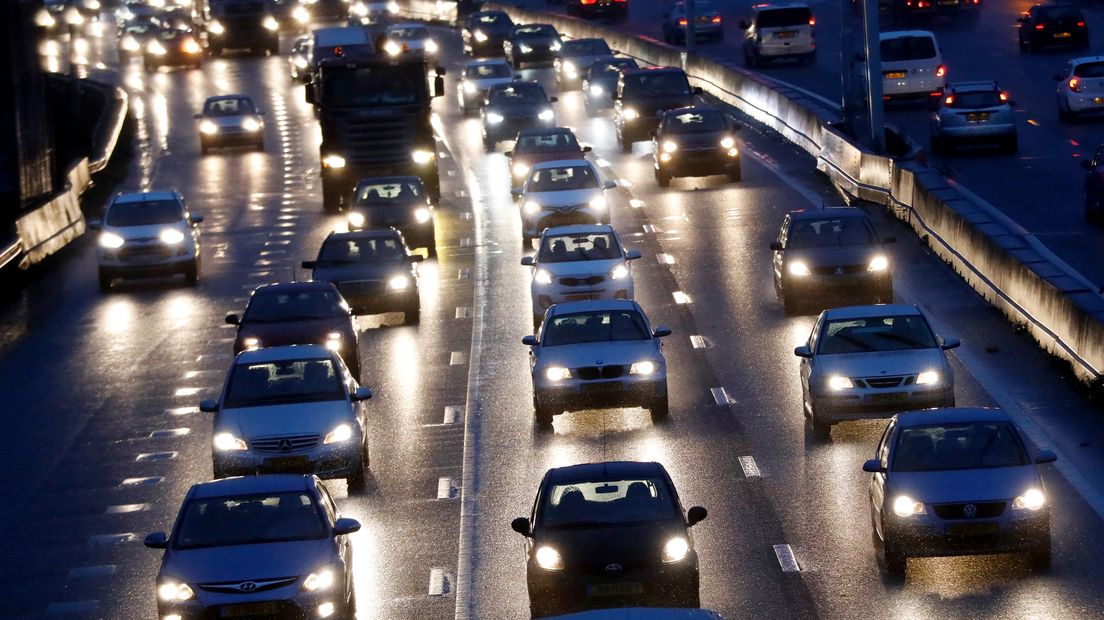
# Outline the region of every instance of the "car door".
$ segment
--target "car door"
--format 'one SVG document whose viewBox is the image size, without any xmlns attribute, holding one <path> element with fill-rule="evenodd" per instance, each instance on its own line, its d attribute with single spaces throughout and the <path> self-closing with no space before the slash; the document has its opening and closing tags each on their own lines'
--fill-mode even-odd
<svg viewBox="0 0 1104 620">
<path fill-rule="evenodd" d="M 882 517 L 885 503 L 886 484 L 887 472 L 877 472 L 872 475 L 870 483 L 870 495 L 872 514 L 872 524 L 880 539 L 884 539 L 884 532 L 882 528 L 883 521 Z M 889 451 L 896 424 L 896 418 L 892 418 L 883 433 L 878 445 L 875 457 L 879 460 L 882 468 L 888 471 L 889 457 Z"/>
<path fill-rule="evenodd" d="M 824 314 L 822 313 L 812 328 L 807 345 L 812 355 L 800 358 L 799 374 L 804 395 L 809 403 L 811 401 L 811 378 L 815 369 L 816 349 L 819 338 L 819 334 L 821 326 L 824 321 Z"/>
<path fill-rule="evenodd" d="M 783 250 L 774 250 L 772 259 L 774 279 L 776 290 L 781 290 L 784 261 L 784 251 L 788 241 L 788 234 L 791 224 L 791 218 L 788 214 L 784 220 L 779 233 L 777 240 L 782 246 Z"/>
</svg>

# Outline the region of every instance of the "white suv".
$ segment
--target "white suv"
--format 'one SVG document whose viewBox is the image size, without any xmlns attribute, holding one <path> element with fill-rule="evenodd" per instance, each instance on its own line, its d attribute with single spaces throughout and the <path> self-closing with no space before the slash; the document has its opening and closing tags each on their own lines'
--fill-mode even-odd
<svg viewBox="0 0 1104 620">
<path fill-rule="evenodd" d="M 1058 81 L 1057 98 L 1059 117 L 1063 122 L 1071 121 L 1077 116 L 1104 113 L 1104 56 L 1073 58 L 1068 61 L 1062 72 L 1055 75 L 1055 80 Z"/>
<path fill-rule="evenodd" d="M 200 269 L 200 235 L 198 224 L 203 221 L 203 217 L 189 214 L 182 197 L 177 191 L 155 191 L 116 195 L 106 209 L 103 220 L 90 222 L 88 227 L 100 231 L 98 242 L 99 285 L 102 291 L 109 290 L 114 278 L 184 274 L 188 283 L 194 285 L 198 280 Z"/>
<path fill-rule="evenodd" d="M 744 36 L 743 51 L 746 66 L 754 67 L 775 59 L 794 58 L 812 64 L 816 57 L 815 19 L 809 5 L 802 3 L 787 3 L 783 4 L 758 4 L 753 7 L 749 20 L 741 21 L 740 26 L 745 32 Z"/>
</svg>

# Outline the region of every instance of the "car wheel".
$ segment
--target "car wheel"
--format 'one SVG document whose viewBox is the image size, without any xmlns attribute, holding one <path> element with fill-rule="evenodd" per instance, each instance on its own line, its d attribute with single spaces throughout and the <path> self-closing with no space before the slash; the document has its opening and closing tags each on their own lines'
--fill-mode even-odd
<svg viewBox="0 0 1104 620">
<path fill-rule="evenodd" d="M 632 149 L 632 141 L 628 139 L 624 134 L 618 136 L 620 148 L 622 153 L 631 153 Z"/>
<path fill-rule="evenodd" d="M 553 424 L 554 412 L 551 407 L 543 407 L 535 395 L 533 396 L 533 404 L 536 423 L 542 428 L 551 428 Z"/>
<path fill-rule="evenodd" d="M 369 468 L 368 451 L 366 445 L 363 445 L 361 457 L 359 465 L 352 475 L 347 479 L 348 489 L 351 495 L 352 493 L 360 494 L 367 490 L 367 472 Z"/>
<path fill-rule="evenodd" d="M 742 169 L 738 164 L 737 167 L 729 171 L 727 175 L 730 182 L 741 182 L 742 178 Z"/>
<path fill-rule="evenodd" d="M 902 579 L 906 576 L 907 556 L 887 539 L 882 541 L 883 559 L 885 568 L 888 575 L 893 578 L 898 579 Z"/>
<path fill-rule="evenodd" d="M 198 281 L 200 273 L 200 262 L 198 258 L 196 258 L 186 267 L 184 273 L 186 281 L 189 286 L 195 286 Z"/>
<path fill-rule="evenodd" d="M 1050 536 L 1048 531 L 1043 540 L 1030 549 L 1028 553 L 1028 559 L 1032 568 L 1036 570 L 1046 570 L 1051 566 L 1052 560 L 1052 544 Z"/>
<path fill-rule="evenodd" d="M 665 393 L 650 404 L 649 409 L 653 423 L 656 423 L 664 421 L 668 418 L 669 412 L 669 402 L 668 395 Z"/>
<path fill-rule="evenodd" d="M 669 173 L 665 173 L 660 169 L 656 169 L 655 174 L 655 179 L 659 187 L 665 188 L 669 187 L 671 182 L 671 177 Z"/>
<path fill-rule="evenodd" d="M 813 432 L 814 437 L 822 440 L 830 438 L 831 430 L 831 423 L 823 421 L 817 414 L 816 405 L 810 402 L 809 412 L 807 421 Z"/>
<path fill-rule="evenodd" d="M 787 289 L 783 287 L 781 298 L 782 296 L 782 303 L 785 316 L 793 316 L 797 315 L 800 309 L 800 305 L 799 302 L 791 292 Z"/>
<path fill-rule="evenodd" d="M 404 310 L 404 321 L 406 325 L 420 325 L 420 298 Z"/>
<path fill-rule="evenodd" d="M 113 279 L 111 273 L 104 269 L 100 268 L 98 271 L 98 278 L 99 288 L 101 292 L 110 292 Z"/>
<path fill-rule="evenodd" d="M 1061 100 L 1059 100 L 1058 107 L 1058 115 L 1060 122 L 1068 123 L 1072 123 L 1074 121 L 1074 117 L 1073 113 L 1062 105 Z"/>
</svg>

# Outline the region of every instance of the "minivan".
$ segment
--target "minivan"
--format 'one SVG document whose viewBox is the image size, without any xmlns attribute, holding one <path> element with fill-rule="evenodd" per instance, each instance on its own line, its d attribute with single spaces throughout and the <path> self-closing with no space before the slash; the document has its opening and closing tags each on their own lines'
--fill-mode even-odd
<svg viewBox="0 0 1104 620">
<path fill-rule="evenodd" d="M 759 4 L 752 7 L 751 19 L 740 22 L 740 27 L 745 30 L 743 52 L 746 66 L 751 67 L 764 64 L 769 61 L 785 58 L 796 58 L 811 64 L 815 59 L 816 53 L 815 30 L 815 18 L 807 3 L 786 3 L 784 4 Z"/>
<path fill-rule="evenodd" d="M 915 97 L 929 98 L 933 103 L 937 103 L 945 88 L 947 70 L 943 62 L 935 36 L 930 31 L 911 30 L 886 32 L 880 34 L 881 69 L 883 77 L 883 95 L 885 99 Z"/>
</svg>

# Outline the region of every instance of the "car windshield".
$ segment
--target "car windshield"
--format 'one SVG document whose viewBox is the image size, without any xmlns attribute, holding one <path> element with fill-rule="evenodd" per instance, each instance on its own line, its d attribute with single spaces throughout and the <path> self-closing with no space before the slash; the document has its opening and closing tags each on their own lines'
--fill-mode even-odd
<svg viewBox="0 0 1104 620">
<path fill-rule="evenodd" d="M 1104 62 L 1092 62 L 1079 64 L 1074 69 L 1074 75 L 1083 78 L 1104 78 Z"/>
<path fill-rule="evenodd" d="M 589 75 L 591 79 L 598 78 L 605 78 L 614 77 L 618 75 L 622 69 L 638 68 L 637 63 L 631 59 L 619 59 L 612 61 L 605 60 L 601 61 L 597 61 L 591 66 Z"/>
<path fill-rule="evenodd" d="M 560 56 L 585 56 L 608 55 L 613 54 L 604 40 L 600 39 L 581 39 L 567 42 L 561 47 Z"/>
<path fill-rule="evenodd" d="M 759 28 L 768 28 L 793 27 L 805 25 L 809 25 L 812 18 L 810 9 L 803 7 L 766 10 L 760 11 L 757 20 L 757 24 Z"/>
<path fill-rule="evenodd" d="M 665 481 L 659 478 L 567 483 L 552 486 L 540 514 L 542 525 L 548 529 L 593 528 L 651 523 L 668 520 L 677 516 L 676 502 Z"/>
<path fill-rule="evenodd" d="M 1039 7 L 1039 21 L 1078 20 L 1083 19 L 1079 10 L 1072 6 L 1058 5 L 1060 6 L 1043 6 Z"/>
<path fill-rule="evenodd" d="M 685 74 L 681 72 L 646 72 L 624 76 L 624 93 L 640 96 L 686 95 L 691 92 L 688 80 Z"/>
<path fill-rule="evenodd" d="M 883 63 L 930 59 L 936 57 L 936 50 L 933 38 L 926 36 L 903 36 L 883 40 L 879 43 Z"/>
<path fill-rule="evenodd" d="M 253 295 L 245 312 L 244 318 L 248 322 L 271 322 L 324 319 L 347 316 L 348 312 L 336 292 L 328 290 L 312 290 L 295 292 L 259 292 Z"/>
<path fill-rule="evenodd" d="M 969 422 L 961 423 L 902 428 L 897 439 L 892 462 L 892 472 L 906 472 L 944 471 L 1025 466 L 1030 462 L 1014 428 L 1006 422 Z"/>
<path fill-rule="evenodd" d="M 547 103 L 547 97 L 542 88 L 536 84 L 520 83 L 501 88 L 492 89 L 488 100 L 491 105 L 504 105 L 508 106 L 527 105 L 534 105 Z"/>
<path fill-rule="evenodd" d="M 465 68 L 465 76 L 472 79 L 507 78 L 512 77 L 512 71 L 509 65 L 502 63 L 485 64 L 471 65 Z"/>
<path fill-rule="evenodd" d="M 575 151 L 579 151 L 579 145 L 573 133 L 567 132 L 556 132 L 558 133 L 520 135 L 515 144 L 514 153 L 518 154 Z"/>
<path fill-rule="evenodd" d="M 544 237 L 537 259 L 537 263 L 558 263 L 597 260 L 608 260 L 622 257 L 621 247 L 612 233 L 586 233 L 549 236 Z"/>
<path fill-rule="evenodd" d="M 388 37 L 397 40 L 415 41 L 429 39 L 429 31 L 425 27 L 417 26 L 415 27 L 395 27 L 388 30 Z"/>
<path fill-rule="evenodd" d="M 245 363 L 236 364 L 231 373 L 223 407 L 234 408 L 312 402 L 345 400 L 346 394 L 342 380 L 331 360 L 321 359 L 279 361 L 253 364 Z"/>
<path fill-rule="evenodd" d="M 353 107 L 400 104 L 411 104 L 429 101 L 428 85 L 420 63 L 405 63 L 359 66 L 354 69 L 339 67 L 333 71 L 324 73 L 324 90 L 326 102 L 339 107 Z"/>
<path fill-rule="evenodd" d="M 527 192 L 541 192 L 564 191 L 599 188 L 598 177 L 590 166 L 581 165 L 573 166 L 535 169 L 531 174 L 527 188 Z"/>
<path fill-rule="evenodd" d="M 875 243 L 873 232 L 865 218 L 859 217 L 838 217 L 840 218 L 802 219 L 793 221 L 790 227 L 787 249 L 804 249 L 809 248 L 871 245 Z"/>
<path fill-rule="evenodd" d="M 822 330 L 817 353 L 823 355 L 936 348 L 935 337 L 923 316 L 919 315 L 870 317 L 850 319 L 828 320 Z"/>
<path fill-rule="evenodd" d="M 952 96 L 945 99 L 944 105 L 950 108 L 963 108 L 967 109 L 974 108 L 990 107 L 1004 105 L 1006 102 L 1002 99 L 1000 91 L 992 90 L 976 91 L 955 92 Z"/>
<path fill-rule="evenodd" d="M 542 346 L 553 346 L 612 341 L 637 341 L 650 339 L 643 316 L 635 310 L 598 310 L 594 311 L 557 315 L 543 327 Z"/>
<path fill-rule="evenodd" d="M 119 202 L 112 205 L 106 214 L 105 221 L 106 226 L 119 227 L 170 224 L 182 221 L 184 217 L 184 209 L 179 202 L 172 200 Z"/>
<path fill-rule="evenodd" d="M 255 114 L 255 108 L 253 102 L 247 98 L 228 98 L 224 99 L 210 100 L 205 104 L 204 110 L 204 114 L 208 116 L 232 116 L 248 114 Z"/>
<path fill-rule="evenodd" d="M 514 36 L 519 37 L 548 36 L 554 37 L 559 35 L 552 25 L 542 24 L 537 25 L 531 25 L 519 26 L 514 29 Z"/>
<path fill-rule="evenodd" d="M 174 538 L 175 549 L 184 549 L 322 539 L 327 535 L 327 528 L 321 512 L 310 494 L 299 492 L 288 492 L 199 499 L 190 500 L 183 510 Z"/>
<path fill-rule="evenodd" d="M 324 242 L 317 260 L 317 266 L 330 266 L 357 263 L 374 263 L 403 261 L 408 257 L 401 241 L 398 237 L 391 236 L 387 237 L 334 237 Z"/>
<path fill-rule="evenodd" d="M 667 116 L 664 130 L 675 134 L 701 132 L 719 132 L 727 129 L 727 123 L 724 114 L 715 110 L 704 110 L 702 111 L 689 111 Z"/>
<path fill-rule="evenodd" d="M 482 26 L 499 26 L 512 24 L 512 19 L 505 13 L 496 12 L 492 13 L 483 13 L 473 16 L 471 25 L 475 27 Z"/>
<path fill-rule="evenodd" d="M 417 177 L 410 180 L 387 182 L 375 182 L 358 185 L 355 199 L 358 204 L 369 205 L 405 205 L 416 202 L 425 203 L 425 197 L 421 181 Z"/>
</svg>

